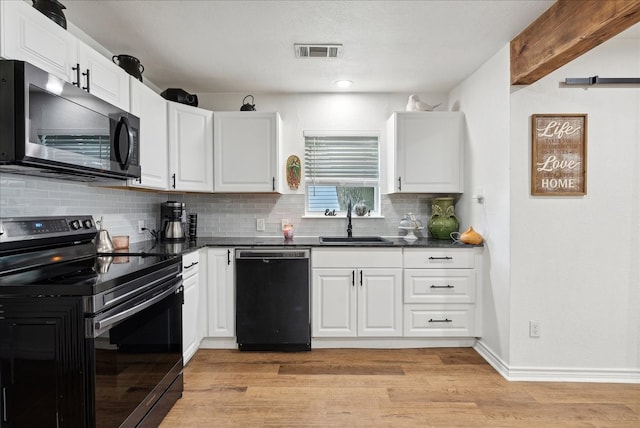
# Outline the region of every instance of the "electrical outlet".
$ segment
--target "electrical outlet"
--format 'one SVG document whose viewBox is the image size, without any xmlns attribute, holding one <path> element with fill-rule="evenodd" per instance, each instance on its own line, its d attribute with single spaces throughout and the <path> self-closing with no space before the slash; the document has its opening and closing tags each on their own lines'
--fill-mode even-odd
<svg viewBox="0 0 640 428">
<path fill-rule="evenodd" d="M 281 219 L 281 230 L 284 230 L 285 225 L 290 224 L 289 221 L 289 219 Z"/>
<path fill-rule="evenodd" d="M 138 220 L 138 234 L 140 234 L 144 233 L 145 224 L 144 220 Z"/>
<path fill-rule="evenodd" d="M 532 320 L 531 319 L 529 329 L 529 333 L 530 337 L 535 338 L 537 338 L 541 336 L 541 322 Z"/>
<path fill-rule="evenodd" d="M 265 231 L 265 220 L 261 218 L 257 218 L 259 219 L 256 219 L 256 230 L 259 231 Z"/>
</svg>

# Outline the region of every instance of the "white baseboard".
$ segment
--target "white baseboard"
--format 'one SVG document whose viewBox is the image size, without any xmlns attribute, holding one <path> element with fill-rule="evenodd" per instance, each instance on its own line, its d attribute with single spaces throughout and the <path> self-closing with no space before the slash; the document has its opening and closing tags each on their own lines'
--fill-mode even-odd
<svg viewBox="0 0 640 428">
<path fill-rule="evenodd" d="M 231 338 L 218 338 L 206 337 L 202 339 L 199 349 L 238 349 L 238 345 L 237 345 L 235 337 Z"/>
<path fill-rule="evenodd" d="M 365 348 L 388 349 L 417 348 L 444 347 L 473 347 L 476 341 L 476 338 L 409 338 L 405 337 L 389 338 L 351 338 L 312 338 L 312 349 L 347 348 Z"/>
<path fill-rule="evenodd" d="M 340 348 L 367 348 L 390 349 L 413 348 L 444 347 L 473 347 L 476 342 L 476 338 L 412 338 L 400 337 L 397 338 L 312 338 L 311 349 L 317 349 Z M 202 339 L 199 349 L 239 349 L 235 338 L 222 338 L 206 337 Z"/>
<path fill-rule="evenodd" d="M 632 369 L 608 369 L 574 368 L 522 367 L 510 367 L 489 348 L 482 341 L 478 341 L 474 348 L 496 371 L 506 379 L 510 381 L 564 382 L 583 382 L 606 383 L 627 383 L 640 384 L 640 370 Z"/>
</svg>

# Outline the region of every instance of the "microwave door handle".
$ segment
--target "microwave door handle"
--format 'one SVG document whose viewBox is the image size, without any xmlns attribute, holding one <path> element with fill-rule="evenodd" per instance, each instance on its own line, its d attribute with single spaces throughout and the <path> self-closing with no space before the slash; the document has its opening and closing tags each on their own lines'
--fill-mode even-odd
<svg viewBox="0 0 640 428">
<path fill-rule="evenodd" d="M 114 142 L 114 149 L 117 161 L 122 169 L 128 168 L 130 163 L 133 150 L 133 137 L 130 130 L 130 124 L 128 118 L 124 116 L 121 116 L 116 127 Z M 126 150 L 126 155 L 123 156 L 123 152 L 121 150 L 121 144 L 127 143 Z M 120 141 L 123 135 L 125 135 L 126 142 Z M 123 126 L 125 132 L 123 133 Z"/>
</svg>

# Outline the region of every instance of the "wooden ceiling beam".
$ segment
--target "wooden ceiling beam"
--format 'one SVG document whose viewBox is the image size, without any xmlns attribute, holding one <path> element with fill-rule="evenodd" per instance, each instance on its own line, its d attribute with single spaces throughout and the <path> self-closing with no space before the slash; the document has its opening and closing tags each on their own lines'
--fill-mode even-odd
<svg viewBox="0 0 640 428">
<path fill-rule="evenodd" d="M 526 85 L 531 84 L 598 45 L 611 38 L 640 21 L 640 0 L 559 0 L 510 42 L 511 66 L 511 85 Z"/>
</svg>

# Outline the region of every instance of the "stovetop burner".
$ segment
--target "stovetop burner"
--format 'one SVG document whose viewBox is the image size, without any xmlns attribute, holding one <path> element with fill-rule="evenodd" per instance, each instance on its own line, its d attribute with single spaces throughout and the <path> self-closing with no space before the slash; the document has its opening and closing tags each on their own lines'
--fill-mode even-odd
<svg viewBox="0 0 640 428">
<path fill-rule="evenodd" d="M 70 218 L 51 217 L 43 218 L 22 218 L 0 219 L 0 294 L 92 296 L 173 262 L 174 256 L 152 255 L 141 256 L 124 253 L 106 256 L 97 255 L 91 239 L 95 236 L 96 228 L 90 216 L 81 216 Z"/>
</svg>

